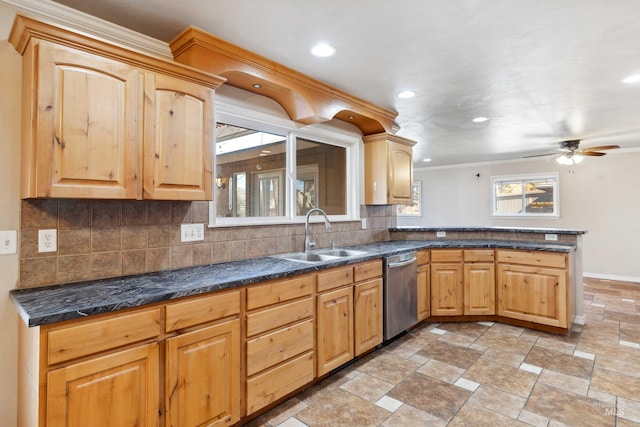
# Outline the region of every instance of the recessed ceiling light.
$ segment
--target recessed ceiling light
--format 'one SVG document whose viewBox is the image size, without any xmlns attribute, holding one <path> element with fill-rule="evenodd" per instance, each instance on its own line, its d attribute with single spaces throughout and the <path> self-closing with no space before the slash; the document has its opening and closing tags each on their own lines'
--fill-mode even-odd
<svg viewBox="0 0 640 427">
<path fill-rule="evenodd" d="M 257 83 L 255 83 L 254 85 L 253 83 L 253 88 L 254 88 L 258 89 L 262 87 L 262 85 Z"/>
<path fill-rule="evenodd" d="M 354 120 L 355 118 L 355 116 L 351 115 L 349 115 L 348 118 L 350 120 Z"/>
<path fill-rule="evenodd" d="M 425 158 L 424 157 L 423 162 L 430 162 L 433 160 L 430 158 Z"/>
<path fill-rule="evenodd" d="M 476 123 L 480 123 L 488 121 L 490 119 L 487 117 L 477 117 L 471 120 Z"/>
<path fill-rule="evenodd" d="M 399 98 L 404 99 L 412 98 L 417 94 L 413 91 L 411 90 L 403 90 L 405 91 L 398 92 L 396 96 Z"/>
<path fill-rule="evenodd" d="M 621 82 L 626 84 L 639 83 L 640 81 L 640 74 L 635 74 L 627 77 L 622 80 L 621 81 Z"/>
<path fill-rule="evenodd" d="M 328 57 L 334 55 L 336 52 L 336 48 L 328 44 L 324 43 L 319 43 L 311 48 L 310 50 L 313 55 L 319 57 Z"/>
</svg>

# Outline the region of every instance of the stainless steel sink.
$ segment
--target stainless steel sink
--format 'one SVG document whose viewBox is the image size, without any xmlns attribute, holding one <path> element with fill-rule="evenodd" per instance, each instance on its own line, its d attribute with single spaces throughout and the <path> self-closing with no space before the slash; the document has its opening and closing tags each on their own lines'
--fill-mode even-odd
<svg viewBox="0 0 640 427">
<path fill-rule="evenodd" d="M 275 257 L 292 261 L 311 263 L 316 263 L 334 260 L 356 256 L 360 256 L 366 254 L 366 252 L 346 249 L 325 249 L 312 252 L 301 252 L 277 255 Z"/>
<path fill-rule="evenodd" d="M 348 257 L 365 255 L 367 252 L 363 251 L 344 249 L 327 249 L 325 250 L 319 250 L 318 253 L 332 256 L 341 257 Z"/>
<path fill-rule="evenodd" d="M 302 252 L 298 253 L 295 253 L 276 256 L 279 258 L 295 261 L 314 263 L 327 261 L 339 259 L 340 257 L 323 254 L 311 252 Z"/>
</svg>

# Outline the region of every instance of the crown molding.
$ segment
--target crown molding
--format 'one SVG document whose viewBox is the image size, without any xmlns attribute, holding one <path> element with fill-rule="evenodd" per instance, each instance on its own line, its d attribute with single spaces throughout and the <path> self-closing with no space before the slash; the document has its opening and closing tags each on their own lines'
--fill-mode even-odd
<svg viewBox="0 0 640 427">
<path fill-rule="evenodd" d="M 165 59 L 174 60 L 168 44 L 164 42 L 107 21 L 49 0 L 0 0 L 6 3 L 17 7 L 27 15 L 40 19 L 44 18 L 48 21 L 74 29 L 144 53 L 161 57 Z"/>
</svg>

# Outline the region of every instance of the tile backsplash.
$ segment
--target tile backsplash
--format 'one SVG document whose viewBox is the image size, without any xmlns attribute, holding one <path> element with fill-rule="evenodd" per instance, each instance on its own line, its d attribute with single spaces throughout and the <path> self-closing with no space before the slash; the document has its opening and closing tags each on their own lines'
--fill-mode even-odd
<svg viewBox="0 0 640 427">
<path fill-rule="evenodd" d="M 208 228 L 209 202 L 80 200 L 72 199 L 28 199 L 21 202 L 20 266 L 20 287 L 25 288 L 137 274 L 162 270 L 251 258 L 302 250 L 304 242 L 304 224 Z M 367 218 L 367 229 L 362 231 L 360 221 L 334 222 L 330 230 L 326 230 L 323 223 L 310 225 L 320 247 L 328 247 L 332 241 L 343 246 L 389 240 L 388 228 L 396 225 L 394 206 L 361 206 L 361 218 Z M 179 225 L 183 223 L 205 223 L 205 241 L 181 243 Z M 58 252 L 38 253 L 38 233 L 39 229 L 56 229 L 58 233 Z"/>
</svg>

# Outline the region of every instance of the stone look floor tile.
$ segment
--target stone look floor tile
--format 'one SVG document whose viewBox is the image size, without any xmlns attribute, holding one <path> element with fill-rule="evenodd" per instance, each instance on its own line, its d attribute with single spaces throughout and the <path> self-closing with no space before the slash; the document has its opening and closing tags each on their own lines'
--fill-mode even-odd
<svg viewBox="0 0 640 427">
<path fill-rule="evenodd" d="M 595 367 L 601 369 L 612 371 L 635 377 L 640 377 L 640 358 L 638 359 L 638 363 L 634 363 L 621 360 L 605 356 L 599 356 L 595 362 Z"/>
<path fill-rule="evenodd" d="M 535 383 L 538 377 L 537 375 L 514 368 L 497 364 L 481 359 L 468 369 L 463 378 L 477 382 L 484 385 L 489 385 L 515 395 L 526 398 L 529 394 Z"/>
<path fill-rule="evenodd" d="M 549 420 L 548 418 L 538 414 L 523 409 L 520 413 L 517 419 L 530 425 L 536 427 L 547 427 Z"/>
<path fill-rule="evenodd" d="M 448 332 L 439 338 L 438 341 L 446 342 L 464 347 L 467 347 L 474 342 L 476 338 L 471 336 L 466 335 L 452 332 Z"/>
<path fill-rule="evenodd" d="M 381 426 L 388 427 L 426 426 L 433 427 L 446 427 L 447 422 L 428 413 L 420 410 L 410 405 L 405 404 L 401 407 L 392 415 L 383 422 Z"/>
<path fill-rule="evenodd" d="M 340 388 L 349 392 L 368 401 L 375 402 L 383 396 L 395 386 L 364 373 L 357 377 L 341 385 Z"/>
<path fill-rule="evenodd" d="M 502 391 L 492 387 L 481 385 L 470 398 L 468 402 L 487 409 L 497 412 L 515 419 L 519 414 L 526 402 L 525 398 L 519 397 Z"/>
<path fill-rule="evenodd" d="M 596 368 L 595 369 L 591 381 L 591 385 L 594 389 L 626 398 L 633 399 L 637 399 L 640 394 L 640 378 L 622 373 Z"/>
<path fill-rule="evenodd" d="M 416 371 L 418 372 L 451 384 L 452 384 L 465 373 L 465 369 L 454 366 L 432 359 Z"/>
<path fill-rule="evenodd" d="M 470 322 L 455 322 L 457 323 L 441 324 L 440 328 L 448 331 L 477 338 L 489 329 L 488 326 Z"/>
<path fill-rule="evenodd" d="M 538 337 L 527 336 L 521 337 L 498 332 L 494 332 L 494 328 L 500 324 L 496 324 L 488 331 L 476 340 L 476 344 L 482 345 L 499 350 L 506 351 L 518 354 L 526 355 L 534 344 Z"/>
<path fill-rule="evenodd" d="M 406 359 L 388 353 L 384 353 L 368 360 L 362 364 L 356 364 L 358 370 L 380 379 L 391 384 L 397 384 L 399 383 L 422 365 L 422 363 L 417 362 Z"/>
<path fill-rule="evenodd" d="M 471 392 L 441 381 L 426 376 L 419 373 L 414 373 L 407 378 L 388 393 L 389 396 L 429 413 L 446 421 L 451 420 L 471 394 Z"/>
<path fill-rule="evenodd" d="M 501 364 L 517 368 L 525 360 L 525 355 L 518 354 L 510 352 L 498 350 L 493 348 L 488 348 L 480 358 L 491 361 L 494 363 Z"/>
<path fill-rule="evenodd" d="M 533 347 L 526 357 L 524 362 L 533 365 L 539 366 L 545 369 L 549 369 L 578 377 L 588 379 L 591 375 L 594 362 L 587 359 L 575 357 L 572 355 L 559 352 L 545 348 Z"/>
<path fill-rule="evenodd" d="M 602 402 L 552 387 L 547 385 L 537 384 L 534 388 L 525 406 L 526 410 L 548 417 L 552 420 L 556 420 L 569 425 L 589 427 L 615 426 L 615 417 L 606 415 L 602 407 Z"/>
<path fill-rule="evenodd" d="M 308 407 L 308 405 L 295 396 L 265 414 L 260 418 L 264 421 L 273 426 L 279 425 L 302 410 Z"/>
<path fill-rule="evenodd" d="M 617 405 L 617 417 L 636 423 L 640 423 L 640 401 L 627 399 L 623 398 L 618 398 Z M 637 396 L 637 399 L 640 399 L 640 396 Z"/>
<path fill-rule="evenodd" d="M 576 344 L 574 343 L 563 342 L 562 340 L 551 338 L 544 337 L 540 337 L 537 341 L 534 348 L 537 347 L 555 350 L 553 351 L 569 354 L 573 354 Z"/>
<path fill-rule="evenodd" d="M 312 405 L 298 413 L 295 418 L 310 426 L 322 426 L 333 427 L 338 425 L 351 426 L 379 425 L 388 417 L 390 413 L 384 409 L 378 407 L 374 404 L 358 397 L 344 390 L 337 389 L 324 396 Z"/>
<path fill-rule="evenodd" d="M 480 351 L 474 350 L 443 342 L 439 340 L 430 344 L 416 354 L 424 356 L 465 369 L 472 365 L 482 354 Z"/>
<path fill-rule="evenodd" d="M 513 426 L 528 426 L 528 424 L 521 422 L 509 417 L 486 409 L 472 403 L 466 403 L 447 426 L 452 427 L 461 426 L 459 427 L 474 426 L 510 427 Z"/>
<path fill-rule="evenodd" d="M 588 379 L 581 378 L 565 374 L 548 369 L 544 369 L 540 375 L 538 380 L 538 384 L 544 384 L 575 393 L 586 396 L 589 390 L 590 383 Z"/>
</svg>

